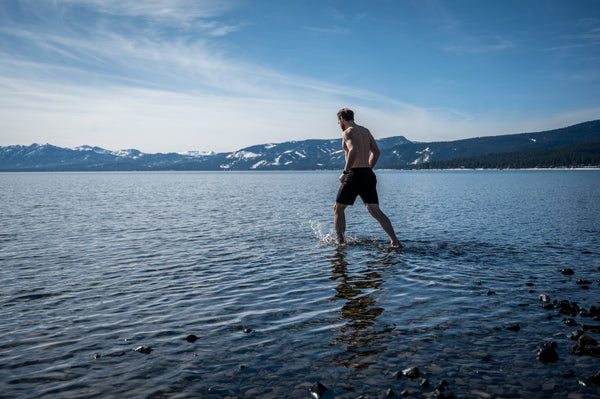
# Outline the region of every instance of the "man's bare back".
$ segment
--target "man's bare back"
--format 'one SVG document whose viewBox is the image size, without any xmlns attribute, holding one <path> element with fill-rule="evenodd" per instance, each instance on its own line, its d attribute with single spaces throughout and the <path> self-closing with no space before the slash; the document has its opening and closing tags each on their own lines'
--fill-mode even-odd
<svg viewBox="0 0 600 399">
<path fill-rule="evenodd" d="M 379 152 L 376 142 L 368 129 L 362 126 L 354 124 L 347 128 L 342 135 L 343 141 L 343 148 L 346 154 L 346 159 L 347 161 L 352 148 L 356 151 L 355 157 L 350 165 L 346 165 L 347 168 L 369 167 L 373 168 L 376 162 L 370 162 L 370 153 L 374 154 Z"/>
</svg>

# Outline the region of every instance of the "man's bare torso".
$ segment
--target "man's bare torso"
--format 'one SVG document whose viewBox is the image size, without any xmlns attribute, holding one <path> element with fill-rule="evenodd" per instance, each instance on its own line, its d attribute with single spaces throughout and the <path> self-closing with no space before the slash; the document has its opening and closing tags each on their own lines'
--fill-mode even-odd
<svg viewBox="0 0 600 399">
<path fill-rule="evenodd" d="M 356 158 L 350 167 L 353 168 L 372 167 L 369 162 L 370 158 L 370 153 L 375 144 L 375 140 L 368 129 L 359 125 L 355 125 L 345 130 L 342 136 L 343 138 L 343 147 L 347 159 L 351 148 L 354 147 L 356 154 Z"/>
</svg>

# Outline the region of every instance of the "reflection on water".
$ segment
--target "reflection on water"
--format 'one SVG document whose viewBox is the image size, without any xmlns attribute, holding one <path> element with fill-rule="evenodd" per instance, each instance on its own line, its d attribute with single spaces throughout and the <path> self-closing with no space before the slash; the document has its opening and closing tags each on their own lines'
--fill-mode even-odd
<svg viewBox="0 0 600 399">
<path fill-rule="evenodd" d="M 330 259 L 332 266 L 332 279 L 338 282 L 335 288 L 336 293 L 329 301 L 344 301 L 340 309 L 340 316 L 338 320 L 345 323 L 336 329 L 340 334 L 330 345 L 346 344 L 339 358 L 333 360 L 334 363 L 355 370 L 363 369 L 376 362 L 373 356 L 385 352 L 388 347 L 379 341 L 392 331 L 393 327 L 378 328 L 377 318 L 384 312 L 383 308 L 377 305 L 377 299 L 383 283 L 382 275 L 373 266 L 364 266 L 367 268 L 351 274 L 348 270 L 349 264 L 346 260 L 344 249 L 340 247 Z"/>
</svg>

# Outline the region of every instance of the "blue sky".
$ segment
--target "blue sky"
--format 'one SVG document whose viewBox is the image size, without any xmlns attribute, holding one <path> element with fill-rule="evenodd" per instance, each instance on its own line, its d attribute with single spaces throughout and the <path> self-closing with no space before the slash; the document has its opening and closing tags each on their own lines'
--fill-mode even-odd
<svg viewBox="0 0 600 399">
<path fill-rule="evenodd" d="M 544 130 L 600 118 L 600 2 L 593 0 L 503 1 L 380 0 L 362 1 L 314 0 L 306 1 L 262 0 L 1 0 L 0 5 L 0 145 L 47 143 L 68 147 L 89 144 L 113 150 L 136 148 L 146 152 L 231 151 L 255 144 L 340 136 L 335 114 L 341 106 L 355 109 L 357 123 L 368 126 L 376 138 L 403 135 L 415 141 L 434 141 Z"/>
</svg>

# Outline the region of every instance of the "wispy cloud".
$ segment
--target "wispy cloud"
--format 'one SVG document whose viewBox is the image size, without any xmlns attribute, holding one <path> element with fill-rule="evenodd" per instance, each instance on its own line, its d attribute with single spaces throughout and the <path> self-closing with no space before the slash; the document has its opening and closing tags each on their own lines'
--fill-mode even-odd
<svg viewBox="0 0 600 399">
<path fill-rule="evenodd" d="M 561 36 L 558 40 L 563 43 L 546 49 L 549 51 L 565 50 L 600 46 L 600 20 L 590 19 L 582 22 L 581 25 L 581 31 L 575 34 L 565 35 Z"/>
<path fill-rule="evenodd" d="M 85 7 L 102 13 L 114 15 L 137 17 L 145 17 L 166 22 L 179 23 L 185 21 L 192 21 L 198 19 L 208 19 L 216 17 L 233 8 L 237 2 L 222 0 L 147 0 L 143 1 L 135 0 L 54 0 L 59 5 L 63 5 Z"/>
<path fill-rule="evenodd" d="M 345 28 L 340 26 L 334 25 L 335 26 L 327 27 L 318 27 L 306 26 L 305 29 L 311 31 L 321 33 L 331 34 L 338 35 L 347 35 L 352 31 L 348 28 Z"/>
<path fill-rule="evenodd" d="M 476 38 L 472 37 L 458 43 L 449 44 L 443 47 L 443 51 L 459 54 L 480 54 L 493 53 L 505 51 L 517 47 L 514 41 L 507 40 L 501 37 L 495 36 L 497 37 L 481 38 Z"/>
</svg>

